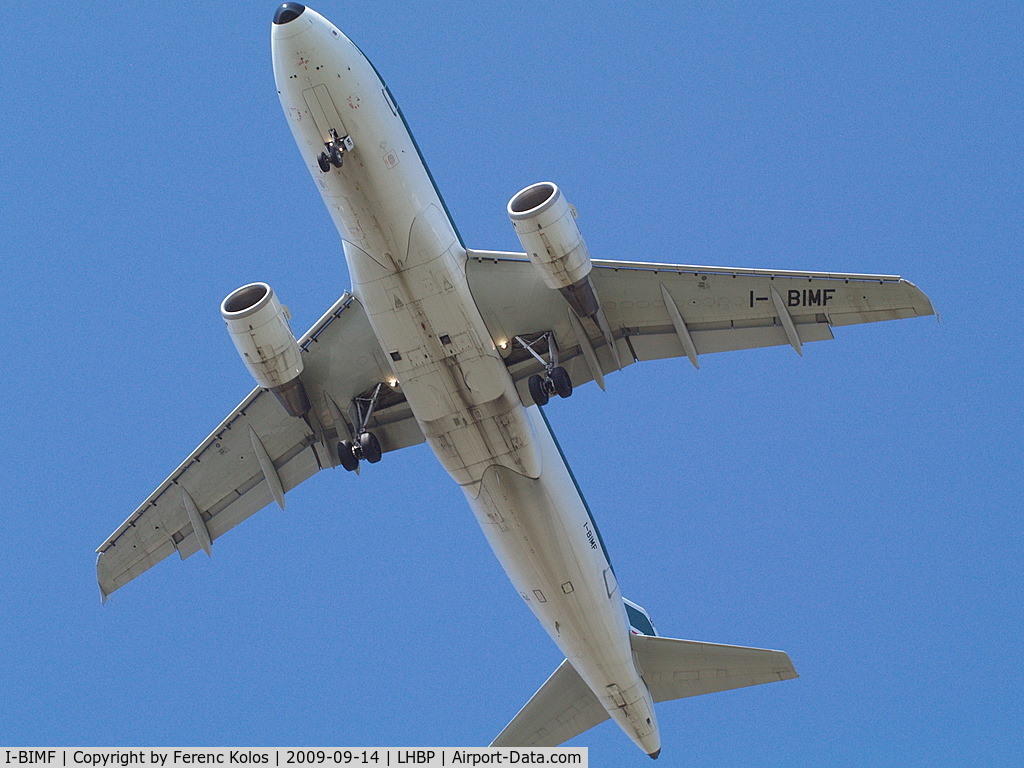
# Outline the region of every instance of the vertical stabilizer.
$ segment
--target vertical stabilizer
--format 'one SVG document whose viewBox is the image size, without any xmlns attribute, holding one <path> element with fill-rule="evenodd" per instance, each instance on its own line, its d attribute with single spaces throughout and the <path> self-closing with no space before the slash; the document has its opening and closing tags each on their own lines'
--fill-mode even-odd
<svg viewBox="0 0 1024 768">
<path fill-rule="evenodd" d="M 649 614 L 644 608 L 628 599 L 623 598 L 623 601 L 629 624 L 631 633 L 637 635 L 658 636 L 658 633 L 653 624 Z"/>
</svg>

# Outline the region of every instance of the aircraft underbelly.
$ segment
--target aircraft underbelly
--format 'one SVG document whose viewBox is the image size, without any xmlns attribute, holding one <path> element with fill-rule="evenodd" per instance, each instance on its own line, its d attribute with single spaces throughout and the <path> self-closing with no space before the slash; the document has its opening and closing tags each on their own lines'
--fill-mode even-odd
<svg viewBox="0 0 1024 768">
<path fill-rule="evenodd" d="M 300 64 L 277 75 L 290 125 L 328 210 L 341 235 L 355 295 L 359 298 L 396 378 L 426 438 L 446 470 L 461 485 L 478 484 L 486 468 L 497 464 L 534 478 L 541 472 L 530 426 L 513 383 L 470 294 L 465 275 L 465 253 L 403 121 L 369 63 L 354 49 L 344 61 L 331 61 L 316 41 L 305 36 L 292 55 L 282 52 L 277 60 L 283 69 L 290 61 Z M 354 145 L 341 167 L 322 172 L 315 160 L 331 130 L 349 133 Z M 334 57 L 343 42 L 323 41 Z"/>
<path fill-rule="evenodd" d="M 532 432 L 512 380 L 468 294 L 468 288 L 461 267 L 465 252 L 454 242 L 430 258 L 418 258 L 414 264 L 382 274 L 357 253 L 349 262 L 355 283 L 354 292 L 360 298 L 395 375 L 429 444 L 447 471 L 461 485 L 478 484 L 487 468 L 497 463 L 529 477 L 539 476 L 540 468 Z"/>
<path fill-rule="evenodd" d="M 494 552 L 519 593 L 556 644 L 619 725 L 649 752 L 657 738 L 657 725 L 650 695 L 633 661 L 627 621 L 614 571 L 597 539 L 595 527 L 538 407 L 526 409 L 533 426 L 542 464 L 540 478 L 527 478 L 501 466 L 492 466 L 485 474 L 477 492 L 466 486 L 464 492 Z"/>
<path fill-rule="evenodd" d="M 460 484 L 500 563 L 541 624 L 610 712 L 641 739 L 650 736 L 656 729 L 651 698 L 633 663 L 626 618 L 614 573 L 597 541 L 595 527 L 537 406 L 525 408 L 470 296 L 463 269 L 465 254 L 437 206 L 430 206 L 413 220 L 407 256 L 401 269 L 380 270 L 379 263 L 354 249 L 346 249 L 356 289 L 429 444 L 446 470 Z"/>
<path fill-rule="evenodd" d="M 342 239 L 354 289 L 396 378 L 428 443 L 446 470 L 462 488 L 502 566 L 541 623 L 619 725 L 649 752 L 656 748 L 657 728 L 649 691 L 635 668 L 628 638 L 628 625 L 614 574 L 596 538 L 596 530 L 538 408 L 525 408 L 471 295 L 465 273 L 466 254 L 400 114 L 369 62 L 336 29 L 311 27 L 305 32 L 278 31 L 274 53 L 275 75 L 292 132 Z M 346 154 L 342 167 L 322 171 L 315 160 L 333 131 L 350 135 L 354 148 Z"/>
</svg>

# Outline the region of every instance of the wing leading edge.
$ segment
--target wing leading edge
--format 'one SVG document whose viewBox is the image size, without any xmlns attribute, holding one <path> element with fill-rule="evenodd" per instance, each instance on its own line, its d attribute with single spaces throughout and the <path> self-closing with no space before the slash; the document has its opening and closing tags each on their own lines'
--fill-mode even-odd
<svg viewBox="0 0 1024 768">
<path fill-rule="evenodd" d="M 306 420 L 289 416 L 271 393 L 256 387 L 98 549 L 97 574 L 102 599 L 174 552 L 184 559 L 202 548 L 209 554 L 212 541 L 276 499 L 283 508 L 285 493 L 325 467 L 337 466 L 337 440 L 351 437 L 353 426 L 352 401 L 387 379 L 388 368 L 360 303 L 346 292 L 299 341 L 306 363 L 301 377 L 313 406 Z M 400 389 L 386 388 L 370 424 L 386 452 L 424 441 Z"/>
</svg>

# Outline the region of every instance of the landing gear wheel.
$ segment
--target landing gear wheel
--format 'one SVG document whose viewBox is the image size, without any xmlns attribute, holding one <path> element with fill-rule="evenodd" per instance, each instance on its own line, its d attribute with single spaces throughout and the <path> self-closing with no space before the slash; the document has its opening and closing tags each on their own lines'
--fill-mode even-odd
<svg viewBox="0 0 1024 768">
<path fill-rule="evenodd" d="M 566 370 L 560 366 L 555 366 L 550 373 L 550 379 L 556 394 L 562 398 L 567 398 L 572 394 L 573 388 L 571 380 Z"/>
<path fill-rule="evenodd" d="M 340 147 L 334 146 L 330 151 L 330 161 L 335 167 L 340 168 L 342 167 L 344 159 L 344 154 Z"/>
<path fill-rule="evenodd" d="M 340 463 L 346 471 L 354 471 L 358 468 L 359 460 L 355 453 L 353 443 L 347 439 L 338 443 L 338 455 Z"/>
<path fill-rule="evenodd" d="M 549 400 L 549 395 L 546 388 L 544 379 L 538 374 L 534 374 L 529 377 L 528 382 L 528 387 L 532 398 L 538 406 L 543 406 L 547 404 Z"/>
<path fill-rule="evenodd" d="M 363 432 L 359 438 L 359 444 L 363 459 L 370 463 L 376 463 L 380 461 L 382 456 L 382 452 L 379 442 L 373 433 L 369 432 Z"/>
<path fill-rule="evenodd" d="M 328 173 L 331 169 L 331 162 L 329 157 L 326 152 L 322 152 L 318 157 L 318 164 L 320 169 L 322 173 Z"/>
</svg>

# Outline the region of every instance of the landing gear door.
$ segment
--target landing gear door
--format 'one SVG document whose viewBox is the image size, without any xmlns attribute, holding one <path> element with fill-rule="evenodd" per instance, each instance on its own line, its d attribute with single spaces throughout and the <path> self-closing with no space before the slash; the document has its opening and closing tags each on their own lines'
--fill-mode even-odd
<svg viewBox="0 0 1024 768">
<path fill-rule="evenodd" d="M 336 131 L 336 136 L 346 136 L 348 132 L 345 127 L 336 108 L 330 93 L 325 85 L 321 84 L 303 91 L 304 100 L 325 145 L 329 144 L 332 140 L 331 130 Z"/>
</svg>

